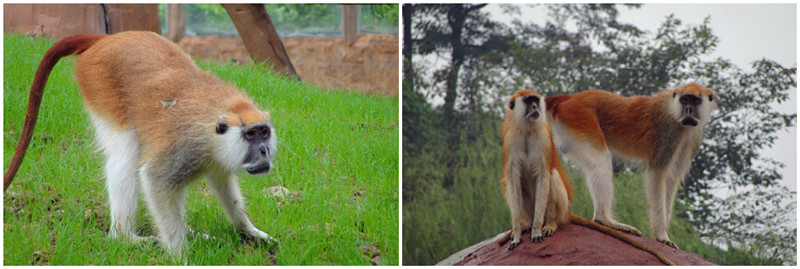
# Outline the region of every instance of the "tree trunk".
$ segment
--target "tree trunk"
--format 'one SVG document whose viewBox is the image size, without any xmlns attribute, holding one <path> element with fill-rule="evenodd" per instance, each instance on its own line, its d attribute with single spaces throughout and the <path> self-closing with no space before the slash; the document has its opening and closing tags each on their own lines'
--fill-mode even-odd
<svg viewBox="0 0 800 269">
<path fill-rule="evenodd" d="M 278 71 L 290 76 L 294 76 L 300 79 L 295 70 L 271 20 L 268 15 L 263 4 L 222 4 L 232 19 L 239 34 L 242 39 L 245 46 L 252 59 L 256 62 L 264 62 L 272 66 Z"/>
<path fill-rule="evenodd" d="M 107 21 L 107 30 L 109 34 L 119 33 L 120 32 L 133 30 L 150 31 L 161 35 L 161 25 L 158 13 L 158 4 L 100 4 L 105 6 Z"/>
<path fill-rule="evenodd" d="M 463 5 L 452 5 L 448 11 L 448 24 L 451 29 L 450 44 L 452 49 L 451 54 L 451 60 L 450 69 L 446 78 L 446 90 L 443 107 L 444 111 L 444 116 L 443 121 L 447 122 L 452 120 L 452 118 L 454 111 L 455 102 L 457 98 L 458 78 L 459 72 L 465 57 L 463 44 L 461 40 L 463 28 L 466 18 L 466 13 Z"/>
<path fill-rule="evenodd" d="M 402 52 L 404 60 L 402 68 L 403 68 L 403 84 L 404 88 L 409 89 L 413 89 L 412 66 L 412 52 L 413 54 L 412 45 L 411 26 L 413 14 L 414 5 L 410 4 L 404 4 L 402 17 L 403 21 L 403 50 Z"/>
</svg>

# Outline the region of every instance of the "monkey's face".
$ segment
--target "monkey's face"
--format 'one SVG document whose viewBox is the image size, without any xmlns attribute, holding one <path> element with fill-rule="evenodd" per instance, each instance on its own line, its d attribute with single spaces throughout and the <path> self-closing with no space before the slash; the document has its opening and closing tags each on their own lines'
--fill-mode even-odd
<svg viewBox="0 0 800 269">
<path fill-rule="evenodd" d="M 221 119 L 217 124 L 216 133 L 222 139 L 223 151 L 224 156 L 216 158 L 225 166 L 232 171 L 243 169 L 251 174 L 261 174 L 268 173 L 272 166 L 272 160 L 277 150 L 274 129 L 270 123 L 261 123 L 249 125 L 230 126 Z"/>
<path fill-rule="evenodd" d="M 711 113 L 716 106 L 714 94 L 708 89 L 694 83 L 691 83 L 675 89 L 672 94 L 672 101 L 673 113 L 675 117 L 682 126 L 693 127 L 700 125 L 704 125 L 709 119 Z"/>
<path fill-rule="evenodd" d="M 272 139 L 272 127 L 268 124 L 257 124 L 255 125 L 245 126 L 241 132 L 241 135 L 248 144 L 247 156 L 245 158 L 243 166 L 248 173 L 253 174 L 268 173 L 271 167 L 272 152 L 274 151 L 274 140 Z"/>
<path fill-rule="evenodd" d="M 544 118 L 545 112 L 545 107 L 544 100 L 537 92 L 530 90 L 521 90 L 514 94 L 509 102 L 508 107 L 510 111 L 507 113 L 514 113 L 515 118 L 519 120 L 525 120 L 528 122 L 535 122 Z"/>
</svg>

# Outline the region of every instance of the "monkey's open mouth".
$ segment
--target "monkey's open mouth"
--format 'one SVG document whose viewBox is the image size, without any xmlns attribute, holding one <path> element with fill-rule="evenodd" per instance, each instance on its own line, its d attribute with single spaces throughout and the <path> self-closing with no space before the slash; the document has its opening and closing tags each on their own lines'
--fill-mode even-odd
<svg viewBox="0 0 800 269">
<path fill-rule="evenodd" d="M 687 126 L 696 126 L 698 125 L 698 121 L 695 118 L 691 117 L 684 117 L 681 122 L 682 125 Z"/>
<path fill-rule="evenodd" d="M 270 165 L 266 164 L 262 164 L 264 165 L 260 165 L 246 168 L 245 170 L 250 174 L 261 174 L 268 173 L 270 169 Z"/>
<path fill-rule="evenodd" d="M 529 113 L 527 113 L 526 117 L 535 120 L 540 116 L 540 114 L 538 110 L 530 110 Z"/>
</svg>

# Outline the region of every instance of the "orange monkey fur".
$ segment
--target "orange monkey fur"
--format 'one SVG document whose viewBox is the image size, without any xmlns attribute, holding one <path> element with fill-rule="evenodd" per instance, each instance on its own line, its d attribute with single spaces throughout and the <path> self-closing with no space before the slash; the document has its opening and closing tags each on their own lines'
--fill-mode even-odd
<svg viewBox="0 0 800 269">
<path fill-rule="evenodd" d="M 650 127 L 654 122 L 646 119 L 658 118 L 670 122 L 661 116 L 662 110 L 652 108 L 660 108 L 665 106 L 664 102 L 668 102 L 673 91 L 661 91 L 655 96 L 643 96 L 625 97 L 602 90 L 588 90 L 576 94 L 551 96 L 546 98 L 547 109 L 553 118 L 564 124 L 578 138 L 584 139 L 601 149 L 610 148 L 623 155 L 645 160 L 649 159 L 653 154 L 660 133 L 658 129 Z M 694 83 L 690 83 L 675 90 L 677 94 L 688 93 L 706 96 L 712 95 L 711 90 Z M 563 110 L 568 113 L 559 113 Z"/>
<path fill-rule="evenodd" d="M 151 142 L 145 147 L 158 148 L 174 142 L 174 134 L 181 126 L 176 114 L 159 109 L 162 100 L 175 100 L 179 103 L 190 99 L 195 104 L 222 104 L 213 109 L 191 115 L 193 121 L 202 122 L 212 131 L 219 115 L 227 115 L 228 123 L 232 125 L 252 124 L 269 121 L 268 115 L 259 111 L 248 97 L 242 94 L 235 88 L 224 83 L 199 69 L 188 56 L 173 44 L 154 33 L 144 32 L 124 32 L 113 36 L 97 35 L 76 35 L 65 38 L 53 45 L 45 55 L 38 68 L 31 88 L 28 108 L 20 140 L 9 167 L 4 176 L 4 191 L 10 185 L 23 159 L 34 130 L 45 86 L 50 72 L 60 58 L 75 54 L 82 54 L 76 65 L 76 75 L 85 103 L 91 111 L 102 117 L 120 129 L 127 129 L 134 125 L 143 139 Z M 140 57 L 151 52 L 154 47 L 163 61 L 147 61 L 153 57 Z M 181 105 L 170 108 L 180 109 Z M 139 44 L 132 48 L 131 43 Z M 117 49 L 125 46 L 125 50 Z"/>
<path fill-rule="evenodd" d="M 567 221 L 565 213 L 568 209 L 568 198 L 571 194 L 571 187 L 561 182 L 556 183 L 563 174 L 558 158 L 553 158 L 556 149 L 552 146 L 550 130 L 545 114 L 543 97 L 532 90 L 520 90 L 512 97 L 507 107 L 507 111 L 503 125 L 503 169 L 501 184 L 508 205 L 511 212 L 513 240 L 508 249 L 512 249 L 520 243 L 522 230 L 531 228 L 531 241 L 537 242 L 554 233 L 558 225 Z M 552 189 L 557 187 L 561 189 Z"/>
<path fill-rule="evenodd" d="M 656 95 L 626 97 L 602 90 L 589 90 L 570 95 L 553 96 L 546 98 L 547 109 L 551 114 L 556 143 L 565 156 L 579 165 L 584 173 L 594 205 L 594 220 L 619 230 L 640 234 L 638 229 L 614 220 L 612 212 L 613 192 L 612 153 L 641 160 L 647 163 L 645 183 L 651 227 L 655 238 L 661 242 L 676 247 L 667 234 L 673 203 L 680 183 L 691 167 L 691 163 L 702 141 L 703 130 L 717 104 L 713 91 L 695 83 L 689 83 L 672 89 L 659 91 Z"/>
<path fill-rule="evenodd" d="M 537 187 L 535 180 L 530 180 L 524 175 L 518 178 L 511 178 L 509 174 L 509 166 L 513 160 L 510 155 L 515 154 L 519 151 L 528 151 L 526 158 L 530 158 L 531 150 L 541 150 L 544 154 L 544 170 L 553 171 L 558 175 L 551 175 L 545 172 L 545 176 L 558 176 L 560 180 L 554 181 L 555 184 L 561 184 L 561 186 L 553 186 L 547 194 L 546 214 L 544 221 L 545 226 L 552 223 L 559 225 L 570 223 L 581 225 L 601 232 L 616 238 L 633 246 L 649 252 L 668 265 L 675 265 L 659 251 L 633 240 L 625 234 L 594 222 L 584 219 L 569 212 L 569 203 L 572 199 L 574 191 L 571 183 L 563 170 L 553 139 L 550 124 L 544 115 L 528 111 L 540 109 L 544 110 L 544 101 L 538 93 L 532 90 L 520 90 L 511 97 L 503 124 L 503 175 L 501 181 L 501 187 L 511 210 L 515 210 L 512 204 L 514 199 L 508 196 L 514 191 L 509 189 L 512 180 L 519 180 L 523 203 L 535 199 L 530 190 Z M 513 229 L 497 241 L 500 246 L 512 238 Z M 526 174 L 542 173 L 542 171 L 532 171 L 535 167 L 531 167 L 520 171 Z M 522 115 L 534 115 L 535 118 L 530 120 L 526 119 L 521 122 L 516 118 Z M 521 144 L 514 144 L 520 140 L 531 141 L 522 144 L 525 149 L 513 148 Z M 529 96 L 535 96 L 539 99 L 519 101 Z M 551 236 L 555 229 L 548 232 L 544 231 L 544 236 Z M 528 220 L 524 220 L 522 225 L 528 225 Z M 523 206 L 524 211 L 533 209 Z M 535 166 L 538 161 L 531 161 Z M 530 144 L 535 142 L 539 147 Z M 560 195 L 566 195 L 566 197 L 557 197 Z M 519 111 L 526 108 L 525 112 Z M 541 178 L 537 180 L 549 180 Z M 524 160 L 522 165 L 526 165 Z"/>
<path fill-rule="evenodd" d="M 106 159 L 104 169 L 109 200 L 110 236 L 140 242 L 145 239 L 138 236 L 135 225 L 140 189 L 144 194 L 159 237 L 159 242 L 172 254 L 182 255 L 188 234 L 195 234 L 185 223 L 186 192 L 191 182 L 203 177 L 216 195 L 229 219 L 243 236 L 277 244 L 275 239 L 254 226 L 245 212 L 244 203 L 235 173 L 244 170 L 251 174 L 264 174 L 270 171 L 277 148 L 276 136 L 267 113 L 259 110 L 248 96 L 234 87 L 199 69 L 180 48 L 157 34 L 148 32 L 124 32 L 109 36 L 93 35 L 80 35 L 68 37 L 54 44 L 45 55 L 38 69 L 31 88 L 28 111 L 19 144 L 4 178 L 4 189 L 8 187 L 22 161 L 31 138 L 48 75 L 60 58 L 79 53 L 75 69 L 78 84 L 95 130 L 97 144 Z"/>
<path fill-rule="evenodd" d="M 134 127 L 144 141 L 149 141 L 143 152 L 157 154 L 153 150 L 162 148 L 175 142 L 179 137 L 174 135 L 187 120 L 201 124 L 213 131 L 220 115 L 226 118 L 229 125 L 246 125 L 269 121 L 268 115 L 258 110 L 250 99 L 234 87 L 199 69 L 189 57 L 175 45 L 154 33 L 144 32 L 125 32 L 97 41 L 94 47 L 85 51 L 76 63 L 76 77 L 86 104 L 92 112 L 108 120 L 119 129 Z M 207 104 L 216 104 L 208 109 L 194 110 L 190 113 L 180 113 L 183 107 L 202 106 Z M 140 55 L 152 52 L 154 47 L 161 61 L 150 61 Z M 175 100 L 176 105 L 167 109 L 161 109 L 161 100 Z M 118 55 L 117 47 L 128 46 L 126 54 Z M 134 40 L 139 44 L 135 47 L 129 46 Z"/>
</svg>

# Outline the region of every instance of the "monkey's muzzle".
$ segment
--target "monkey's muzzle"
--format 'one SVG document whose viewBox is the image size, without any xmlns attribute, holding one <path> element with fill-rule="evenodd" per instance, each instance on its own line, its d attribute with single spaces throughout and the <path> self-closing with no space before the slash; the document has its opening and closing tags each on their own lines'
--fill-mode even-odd
<svg viewBox="0 0 800 269">
<path fill-rule="evenodd" d="M 541 114 L 539 110 L 539 106 L 540 98 L 537 96 L 533 95 L 529 95 L 522 98 L 524 104 L 526 104 L 526 115 L 525 113 L 526 118 L 530 119 L 531 120 L 537 120 L 540 116 Z"/>
<path fill-rule="evenodd" d="M 526 115 L 526 117 L 532 120 L 537 120 L 540 116 L 540 112 L 536 109 L 532 107 L 530 108 L 529 108 L 528 112 Z"/>
<path fill-rule="evenodd" d="M 258 165 L 246 168 L 245 170 L 250 174 L 262 174 L 267 173 L 270 171 L 270 167 L 269 163 L 263 163 Z"/>
<path fill-rule="evenodd" d="M 682 118 L 681 124 L 685 126 L 697 126 L 698 124 L 698 120 L 692 117 L 687 117 L 689 116 Z"/>
<path fill-rule="evenodd" d="M 697 107 L 702 103 L 702 99 L 700 96 L 692 94 L 682 94 L 679 100 L 682 106 L 683 106 L 682 110 L 683 117 L 680 123 L 685 126 L 697 126 L 699 117 Z"/>
</svg>

